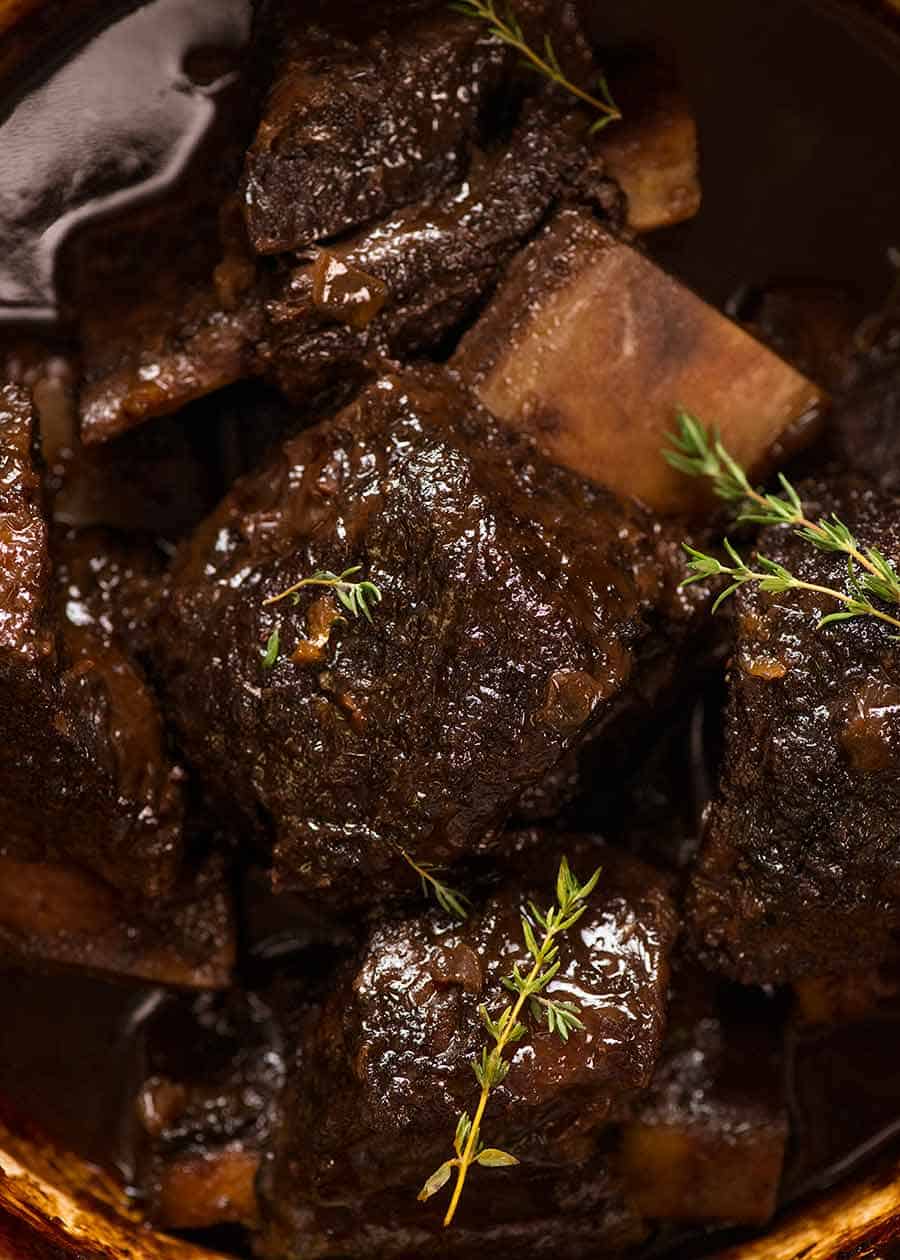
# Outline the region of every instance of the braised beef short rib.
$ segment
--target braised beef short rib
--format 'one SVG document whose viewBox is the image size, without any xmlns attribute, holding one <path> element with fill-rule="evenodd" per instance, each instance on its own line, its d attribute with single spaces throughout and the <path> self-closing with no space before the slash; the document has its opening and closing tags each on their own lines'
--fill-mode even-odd
<svg viewBox="0 0 900 1260">
<path fill-rule="evenodd" d="M 898 784 L 900 761 L 900 663 L 890 627 L 868 617 L 816 629 L 820 617 L 839 610 L 837 601 L 813 592 L 764 593 L 748 585 L 736 594 L 733 617 L 735 641 L 730 673 L 724 763 L 718 797 L 712 806 L 692 888 L 689 916 L 695 943 L 705 961 L 744 982 L 767 983 L 850 970 L 878 962 L 886 953 L 900 919 L 900 836 Z M 854 530 L 863 547 L 873 546 L 894 557 L 900 548 L 900 518 L 895 502 L 858 483 L 808 483 L 803 490 L 808 513 L 814 518 L 834 511 Z M 817 550 L 783 526 L 762 532 L 758 549 L 806 582 L 842 590 L 847 582 L 847 558 Z"/>
<path fill-rule="evenodd" d="M 586 1214 L 602 1234 L 611 1191 L 609 1172 L 602 1160 L 587 1171 L 598 1134 L 650 1080 L 662 1041 L 669 973 L 668 962 L 678 922 L 667 881 L 638 860 L 578 837 L 526 836 L 516 871 L 462 924 L 436 909 L 379 923 L 357 957 L 342 970 L 320 1014 L 301 1036 L 273 1150 L 262 1184 L 270 1255 L 291 1254 L 302 1237 L 305 1250 L 316 1256 L 369 1254 L 377 1236 L 387 1255 L 436 1254 L 478 1236 L 499 1242 L 536 1232 L 570 1187 L 575 1221 L 570 1244 L 582 1255 L 585 1241 L 578 1217 Z M 418 1204 L 415 1196 L 427 1176 L 450 1155 L 459 1112 L 473 1110 L 479 1091 L 471 1066 L 487 1037 L 477 1007 L 499 1014 L 510 998 L 500 981 L 517 965 L 529 969 L 519 914 L 530 898 L 543 908 L 552 903 L 559 858 L 564 851 L 582 880 L 602 865 L 601 879 L 577 928 L 560 941 L 561 969 L 546 990 L 547 997 L 578 1003 L 585 1028 L 564 1041 L 528 1016 L 529 1032 L 511 1058 L 510 1074 L 492 1092 L 484 1130 L 486 1143 L 516 1153 L 523 1165 L 513 1170 L 474 1170 L 471 1199 L 461 1208 L 458 1236 L 443 1234 L 441 1201 Z M 580 1180 L 596 1187 L 578 1203 L 574 1188 Z"/>
<path fill-rule="evenodd" d="M 639 692 L 646 669 L 656 680 L 660 659 L 673 666 L 697 604 L 676 588 L 685 571 L 679 542 L 644 510 L 547 463 L 530 442 L 499 425 L 445 373 L 433 370 L 384 376 L 335 418 L 299 435 L 257 474 L 240 482 L 177 557 L 163 611 L 157 657 L 170 713 L 188 758 L 224 811 L 239 810 L 248 829 L 271 848 L 276 888 L 303 890 L 336 906 L 369 902 L 417 883 L 403 853 L 420 863 L 444 863 L 489 846 L 523 790 L 540 781 L 579 740 L 622 711 Z M 338 573 L 356 566 L 384 595 L 369 621 L 349 615 L 326 588 L 303 588 L 296 602 L 265 603 L 321 569 Z M 262 657 L 277 630 L 279 653 L 270 669 Z"/>
</svg>

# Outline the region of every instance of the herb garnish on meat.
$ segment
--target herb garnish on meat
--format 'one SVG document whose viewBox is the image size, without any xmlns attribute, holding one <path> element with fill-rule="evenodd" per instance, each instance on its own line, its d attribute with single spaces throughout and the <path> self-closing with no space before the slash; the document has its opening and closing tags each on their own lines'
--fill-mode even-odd
<svg viewBox="0 0 900 1260">
<path fill-rule="evenodd" d="M 354 617 L 364 616 L 368 621 L 372 621 L 370 604 L 379 604 L 382 599 L 382 592 L 376 584 L 368 580 L 356 581 L 348 581 L 352 576 L 362 571 L 362 565 L 356 565 L 338 574 L 324 570 L 320 570 L 296 583 L 277 595 L 267 598 L 264 602 L 265 606 L 273 605 L 289 597 L 297 595 L 301 589 L 314 586 L 331 588 L 344 608 Z"/>
<path fill-rule="evenodd" d="M 900 630 L 900 620 L 874 604 L 873 599 L 900 606 L 900 573 L 881 551 L 872 547 L 862 548 L 850 529 L 835 515 L 815 522 L 806 517 L 798 492 L 784 475 L 779 474 L 783 495 L 759 492 L 749 482 L 745 472 L 725 448 L 714 430 L 706 431 L 694 416 L 683 410 L 678 415 L 678 433 L 671 436 L 672 448 L 662 452 L 669 463 L 681 472 L 710 479 L 715 493 L 724 500 L 742 504 L 736 523 L 794 526 L 795 534 L 819 550 L 847 555 L 847 589 L 843 591 L 798 579 L 782 565 L 757 554 L 757 570 L 750 567 L 727 538 L 723 544 L 731 565 L 685 544 L 691 574 L 682 585 L 722 576 L 732 580 L 714 603 L 713 612 L 741 586 L 756 582 L 762 591 L 779 594 L 791 590 L 805 590 L 820 593 L 841 603 L 845 608 L 820 618 L 818 627 L 862 616 L 872 616 Z"/>
<path fill-rule="evenodd" d="M 496 38 L 519 52 L 525 66 L 543 75 L 600 113 L 601 117 L 594 122 L 590 130 L 592 134 L 621 119 L 622 115 L 612 96 L 605 76 L 601 74 L 598 79 L 599 98 L 585 91 L 567 77 L 560 64 L 550 37 L 545 36 L 542 55 L 529 46 L 522 27 L 511 8 L 507 8 L 503 17 L 498 11 L 495 0 L 458 0 L 449 7 L 467 16 L 483 20 Z"/>
<path fill-rule="evenodd" d="M 510 1062 L 503 1057 L 507 1047 L 521 1040 L 528 1030 L 519 1018 L 527 1002 L 534 1019 L 546 1020 L 549 1031 L 566 1041 L 572 1031 L 584 1029 L 576 1003 L 556 1001 L 543 995 L 543 991 L 559 970 L 557 938 L 573 927 L 585 912 L 587 900 L 597 885 L 601 872 L 599 868 L 585 884 L 579 884 L 564 857 L 560 863 L 556 887 L 557 905 L 542 913 L 532 902 L 521 920 L 525 943 L 534 961 L 530 971 L 523 977 L 517 963 L 502 984 L 517 997 L 494 1020 L 483 1004 L 478 1011 L 494 1045 L 490 1048 L 484 1047 L 481 1057 L 471 1064 L 482 1091 L 473 1118 L 466 1111 L 460 1114 L 454 1139 L 455 1156 L 444 1162 L 427 1181 L 420 1192 L 419 1199 L 425 1201 L 441 1190 L 456 1169 L 456 1180 L 450 1204 L 444 1219 L 445 1228 L 452 1223 L 469 1169 L 474 1164 L 490 1167 L 511 1166 L 519 1162 L 515 1156 L 495 1148 L 484 1148 L 481 1142 L 481 1125 L 492 1089 L 503 1081 L 509 1072 Z M 543 930 L 539 943 L 533 924 Z"/>
<path fill-rule="evenodd" d="M 361 571 L 363 566 L 356 565 L 338 574 L 325 570 L 320 570 L 296 583 L 284 591 L 263 601 L 264 606 L 274 605 L 289 597 L 297 604 L 301 588 L 322 587 L 333 590 L 342 607 L 355 618 L 364 617 L 372 623 L 371 606 L 379 604 L 383 597 L 380 588 L 370 580 L 354 581 L 348 580 Z M 261 654 L 263 668 L 270 669 L 276 664 L 280 650 L 280 628 L 276 627 L 270 635 Z"/>
<path fill-rule="evenodd" d="M 280 631 L 277 627 L 270 635 L 262 654 L 262 667 L 266 669 L 272 668 L 276 662 L 278 658 L 280 650 Z"/>
<path fill-rule="evenodd" d="M 432 890 L 438 904 L 447 912 L 462 920 L 468 917 L 469 899 L 464 895 L 439 879 L 437 873 L 438 868 L 429 863 L 418 863 L 404 850 L 400 848 L 399 853 L 420 878 L 423 892 L 426 896 Z"/>
</svg>

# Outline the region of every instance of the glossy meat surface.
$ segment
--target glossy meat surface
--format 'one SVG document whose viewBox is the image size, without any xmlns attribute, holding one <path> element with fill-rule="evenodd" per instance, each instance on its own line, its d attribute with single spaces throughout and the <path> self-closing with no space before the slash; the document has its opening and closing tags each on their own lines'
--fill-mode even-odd
<svg viewBox="0 0 900 1260">
<path fill-rule="evenodd" d="M 95 1109 L 84 1131 L 133 1196 L 138 1251 L 158 1228 L 263 1260 L 467 1260 L 486 1254 L 568 1260 L 705 1254 L 716 1227 L 764 1228 L 778 1205 L 784 1156 L 852 1096 L 828 1057 L 811 1056 L 828 1089 L 794 1088 L 790 1136 L 783 1101 L 782 1020 L 792 1000 L 811 1018 L 857 1019 L 890 980 L 896 947 L 900 683 L 887 630 L 863 622 L 816 632 L 813 600 L 741 594 L 734 619 L 708 617 L 709 590 L 683 589 L 683 538 L 721 536 L 702 485 L 672 471 L 659 452 L 681 403 L 720 428 L 755 482 L 817 435 L 823 387 L 839 402 L 815 471 L 835 457 L 868 483 L 811 485 L 811 513 L 836 510 L 894 559 L 900 554 L 896 490 L 896 330 L 849 327 L 844 304 L 776 285 L 738 325 L 665 272 L 633 237 L 689 218 L 700 207 L 697 126 L 663 54 L 629 51 L 617 12 L 580 0 L 500 0 L 495 7 L 576 86 L 605 94 L 602 65 L 625 118 L 610 126 L 446 0 L 255 0 L 253 50 L 241 66 L 196 46 L 176 69 L 189 93 L 236 96 L 184 186 L 70 243 L 67 325 L 0 348 L 26 388 L 0 397 L 0 814 L 0 969 L 21 969 L 22 986 L 3 984 L 14 1020 L 42 1008 L 20 1040 L 39 1065 L 20 1073 L 0 1034 L 1 1093 L 68 1114 Z M 486 1110 L 483 1141 L 516 1153 L 517 1167 L 473 1167 L 452 1230 L 442 1226 L 450 1188 L 419 1204 L 423 1180 L 452 1155 L 457 1119 L 479 1099 L 472 1063 L 488 1040 L 478 1004 L 497 1015 L 510 1000 L 502 979 L 528 960 L 522 921 L 538 923 L 564 852 L 580 875 L 604 868 L 586 915 L 566 937 L 548 996 L 576 1003 L 583 1023 L 564 1041 L 523 1006 L 528 1028 Z M 741 231 L 703 216 L 686 251 L 668 234 L 650 247 L 719 293 Z M 846 582 L 842 568 L 775 530 L 761 545 L 813 581 Z M 362 618 L 321 584 L 323 569 L 375 582 L 381 597 Z M 452 918 L 434 901 L 429 871 L 471 899 L 469 917 Z M 825 1148 L 832 1163 L 874 1129 L 856 1115 Z M 896 1128 L 896 1089 L 878 1095 L 875 1070 L 860 1092 Z M 873 1066 L 852 1028 L 842 1062 L 861 1077 Z M 716 790 L 728 653 L 731 694 L 721 788 Z M 37 992 L 35 971 L 63 969 L 70 988 Z M 689 52 L 684 65 L 702 100 L 710 93 Z M 716 160 L 710 207 L 726 192 Z M 597 17 L 592 48 L 579 22 Z"/>
<path fill-rule="evenodd" d="M 444 10 L 391 20 L 384 6 L 368 6 L 364 14 L 353 8 L 353 21 L 346 22 L 346 7 L 320 5 L 309 21 L 290 29 L 259 128 L 246 157 L 242 198 L 251 241 L 261 254 L 303 249 L 317 241 L 340 234 L 448 184 L 463 172 L 483 114 L 498 86 L 510 54 L 486 35 L 481 25 Z"/>
<path fill-rule="evenodd" d="M 897 782 L 900 763 L 900 668 L 889 628 L 868 617 L 816 630 L 817 618 L 835 610 L 835 601 L 809 591 L 770 595 L 745 587 L 735 598 L 735 647 L 731 666 L 725 757 L 718 801 L 713 804 L 692 888 L 689 916 L 695 943 L 704 959 L 744 982 L 781 982 L 811 974 L 840 972 L 878 961 L 889 947 L 900 907 L 900 831 Z M 835 510 L 862 542 L 896 557 L 900 538 L 900 520 L 895 502 L 853 483 L 805 485 L 806 510 L 814 516 Z M 846 560 L 817 550 L 780 528 L 762 533 L 758 549 L 806 581 L 840 589 L 846 579 Z"/>
<path fill-rule="evenodd" d="M 586 163 L 582 119 L 545 97 L 527 104 L 507 145 L 477 158 L 464 178 L 444 194 L 401 209 L 374 227 L 316 251 L 314 261 L 296 268 L 267 305 L 267 342 L 262 354 L 267 372 L 283 391 L 299 401 L 338 382 L 344 387 L 374 373 L 379 359 L 391 359 L 435 348 L 458 326 L 496 279 L 504 263 L 538 225 L 557 200 L 567 194 Z"/>
<path fill-rule="evenodd" d="M 101 530 L 54 530 L 51 535 L 54 580 L 46 595 L 52 615 L 51 655 L 29 692 L 28 733 L 4 770 L 2 808 L 7 827 L 0 856 L 0 954 L 7 959 L 77 968 L 190 987 L 213 987 L 227 984 L 235 956 L 230 896 L 221 860 L 204 858 L 183 867 L 182 771 L 172 764 L 158 703 L 136 654 L 147 642 L 158 586 L 159 555 Z M 25 684 L 18 678 L 4 695 L 7 701 Z M 45 765 L 48 746 L 58 760 Z M 9 715 L 8 727 L 24 719 Z M 33 763 L 35 778 L 24 777 Z"/>
<path fill-rule="evenodd" d="M 183 220 L 158 222 L 154 217 L 120 231 L 110 244 L 87 251 L 77 281 L 84 305 L 79 325 L 84 367 L 79 402 L 82 439 L 88 445 L 103 443 L 150 419 L 171 414 L 193 401 L 256 372 L 255 348 L 263 329 L 261 294 L 237 209 L 226 204 L 218 229 L 215 211 L 199 214 L 189 201 L 182 213 L 193 224 L 190 238 L 185 240 Z"/>
<path fill-rule="evenodd" d="M 648 1085 L 663 1037 L 669 960 L 678 920 L 666 881 L 650 868 L 603 845 L 549 835 L 525 838 L 512 875 L 462 924 L 435 910 L 378 924 L 358 958 L 346 967 L 297 1050 L 299 1070 L 287 1093 L 273 1165 L 264 1180 L 272 1254 L 292 1254 L 301 1238 L 313 1255 L 363 1255 L 376 1230 L 399 1229 L 398 1243 L 385 1242 L 389 1256 L 414 1243 L 428 1254 L 442 1254 L 440 1203 L 417 1204 L 415 1195 L 425 1177 L 448 1155 L 458 1113 L 474 1106 L 479 1091 L 470 1067 L 486 1038 L 477 1007 L 497 1012 L 508 1000 L 500 979 L 528 959 L 518 918 L 529 897 L 544 906 L 551 899 L 561 850 L 583 879 L 600 864 L 602 877 L 582 921 L 561 943 L 562 968 L 545 991 L 550 998 L 578 1002 L 585 1028 L 565 1041 L 534 1025 L 511 1057 L 509 1076 L 492 1093 L 485 1134 L 488 1143 L 515 1152 L 523 1166 L 510 1171 L 477 1170 L 460 1226 L 490 1240 L 493 1231 L 524 1229 L 567 1180 L 572 1194 L 601 1129 L 632 1094 Z M 593 1175 L 603 1181 L 602 1160 Z"/>
<path fill-rule="evenodd" d="M 52 650 L 46 622 L 47 585 L 49 574 L 46 525 L 42 511 L 40 479 L 33 455 L 35 437 L 31 404 L 27 391 L 7 384 L 0 391 L 0 648 L 5 669 L 19 661 L 24 669 L 33 668 Z"/>
<path fill-rule="evenodd" d="M 298 436 L 259 474 L 242 481 L 178 555 L 164 609 L 158 654 L 168 705 L 188 758 L 223 805 L 274 839 L 274 877 L 277 888 L 305 890 L 334 905 L 373 900 L 416 882 L 400 851 L 420 861 L 448 862 L 489 843 L 522 790 L 541 779 L 576 741 L 627 705 L 645 661 L 674 653 L 696 606 L 675 588 L 684 571 L 678 543 L 644 511 L 545 463 L 529 443 L 498 426 L 443 372 L 384 376 L 334 419 Z M 263 604 L 320 568 L 339 572 L 357 565 L 384 593 L 370 624 L 363 618 L 334 623 L 337 606 L 328 590 L 303 589 L 298 603 Z M 278 628 L 280 653 L 271 670 L 262 664 L 266 643 Z"/>
</svg>

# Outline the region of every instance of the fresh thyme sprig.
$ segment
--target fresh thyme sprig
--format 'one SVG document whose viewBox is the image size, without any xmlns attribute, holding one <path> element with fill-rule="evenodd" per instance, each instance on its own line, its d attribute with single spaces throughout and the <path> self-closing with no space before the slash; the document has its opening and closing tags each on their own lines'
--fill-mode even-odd
<svg viewBox="0 0 900 1260">
<path fill-rule="evenodd" d="M 827 614 L 819 619 L 817 628 L 865 615 L 875 617 L 900 630 L 900 620 L 877 608 L 863 596 L 839 591 L 833 588 L 800 580 L 793 575 L 783 566 L 764 556 L 757 555 L 758 570 L 754 571 L 746 564 L 731 543 L 726 539 L 723 544 L 729 556 L 734 562 L 732 566 L 724 565 L 718 560 L 685 544 L 685 549 L 691 558 L 689 565 L 692 574 L 681 584 L 686 586 L 693 582 L 724 576 L 732 579 L 730 585 L 720 593 L 713 606 L 714 613 L 726 599 L 746 583 L 757 583 L 761 590 L 772 593 L 781 593 L 791 590 L 805 590 L 819 593 L 843 603 L 846 607 L 845 611 Z"/>
<path fill-rule="evenodd" d="M 715 431 L 707 432 L 691 414 L 683 410 L 678 413 L 679 433 L 670 437 L 674 448 L 663 452 L 669 463 L 681 472 L 709 478 L 718 497 L 730 501 L 746 501 L 747 506 L 738 513 L 737 522 L 765 525 L 787 524 L 795 526 L 798 535 L 822 551 L 843 552 L 866 572 L 858 578 L 863 588 L 879 598 L 900 604 L 900 575 L 877 548 L 861 550 L 849 528 L 835 516 L 816 522 L 806 517 L 798 494 L 786 477 L 778 474 L 784 495 L 768 494 L 755 490 L 749 482 L 744 471 L 726 449 Z"/>
<path fill-rule="evenodd" d="M 324 587 L 332 589 L 343 607 L 354 617 L 364 616 L 368 621 L 372 621 L 370 604 L 379 604 L 382 599 L 382 592 L 376 584 L 368 580 L 358 581 L 349 581 L 352 576 L 362 571 L 362 565 L 356 565 L 337 574 L 330 571 L 320 570 L 296 583 L 282 592 L 265 600 L 264 606 L 272 605 L 298 594 L 301 589 L 309 587 Z"/>
<path fill-rule="evenodd" d="M 504 1058 L 505 1049 L 523 1039 L 528 1029 L 519 1019 L 527 1003 L 535 1019 L 546 1019 L 549 1030 L 566 1041 L 572 1031 L 584 1029 L 576 1003 L 556 1001 L 542 994 L 560 968 L 557 938 L 573 927 L 585 912 L 587 900 L 595 888 L 601 873 L 599 868 L 585 884 L 579 884 L 564 857 L 560 864 L 556 886 L 556 905 L 542 913 L 533 903 L 529 903 L 530 918 L 523 912 L 522 925 L 525 944 L 534 962 L 527 974 L 523 976 L 517 963 L 502 984 L 517 997 L 494 1019 L 482 1004 L 479 1013 L 492 1042 L 472 1064 L 481 1092 L 473 1118 L 465 1111 L 459 1117 L 453 1144 L 455 1155 L 443 1163 L 427 1181 L 417 1197 L 424 1202 L 444 1188 L 456 1169 L 456 1181 L 444 1222 L 445 1228 L 451 1224 L 457 1209 L 469 1169 L 474 1164 L 490 1167 L 511 1166 L 519 1162 L 515 1156 L 496 1148 L 485 1148 L 481 1141 L 481 1126 L 491 1092 L 509 1074 L 510 1062 Z M 544 932 L 539 942 L 531 920 Z"/>
<path fill-rule="evenodd" d="M 427 896 L 430 890 L 434 892 L 435 899 L 442 909 L 462 920 L 467 918 L 470 904 L 468 898 L 439 879 L 437 875 L 437 868 L 428 863 L 417 863 L 406 850 L 400 849 L 399 853 L 420 878 L 423 891 Z"/>
<path fill-rule="evenodd" d="M 764 592 L 781 593 L 791 590 L 809 590 L 837 600 L 845 606 L 844 611 L 829 614 L 819 620 L 818 627 L 860 616 L 871 616 L 900 629 L 900 620 L 872 604 L 873 599 L 900 606 L 900 573 L 878 548 L 861 548 L 851 530 L 835 514 L 817 521 L 807 518 L 795 487 L 779 473 L 782 495 L 757 491 L 750 483 L 743 469 L 726 449 L 715 431 L 707 431 L 687 410 L 678 412 L 678 432 L 670 437 L 672 448 L 662 451 L 669 464 L 685 474 L 709 478 L 716 494 L 724 500 L 746 505 L 737 514 L 737 523 L 793 526 L 796 535 L 821 551 L 844 554 L 848 559 L 848 591 L 842 591 L 797 579 L 783 566 L 763 556 L 757 556 L 758 571 L 751 570 L 728 540 L 723 544 L 733 565 L 722 564 L 718 559 L 686 545 L 691 573 L 682 585 L 721 576 L 733 579 L 713 604 L 713 612 L 740 587 L 754 581 Z"/>
<path fill-rule="evenodd" d="M 560 64 L 550 37 L 545 36 L 542 56 L 529 45 L 520 23 L 509 6 L 501 17 L 494 0 L 456 0 L 449 7 L 465 15 L 485 21 L 495 37 L 517 51 L 527 67 L 543 75 L 600 113 L 601 117 L 596 120 L 590 130 L 592 134 L 621 119 L 622 115 L 612 96 L 605 75 L 598 76 L 598 97 L 585 91 L 567 77 Z"/>
</svg>

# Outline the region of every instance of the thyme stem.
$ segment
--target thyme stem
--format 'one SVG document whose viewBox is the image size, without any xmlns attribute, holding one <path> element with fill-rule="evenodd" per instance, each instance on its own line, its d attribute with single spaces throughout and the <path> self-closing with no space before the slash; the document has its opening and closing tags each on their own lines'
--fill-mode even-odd
<svg viewBox="0 0 900 1260">
<path fill-rule="evenodd" d="M 467 918 L 469 903 L 468 898 L 445 883 L 437 877 L 434 867 L 426 863 L 418 864 L 406 850 L 398 848 L 399 854 L 419 877 L 422 882 L 423 890 L 427 892 L 430 886 L 439 905 L 448 912 L 463 920 Z"/>
<path fill-rule="evenodd" d="M 815 521 L 806 515 L 798 492 L 782 473 L 779 477 L 782 494 L 758 492 L 750 483 L 745 472 L 723 444 L 715 430 L 707 431 L 692 415 L 682 410 L 678 416 L 678 431 L 671 436 L 671 447 L 662 453 L 670 464 L 685 474 L 707 478 L 720 498 L 744 505 L 737 517 L 738 523 L 791 526 L 798 537 L 823 551 L 847 556 L 848 589 L 844 591 L 800 580 L 783 566 L 764 556 L 758 555 L 759 572 L 749 568 L 726 538 L 723 545 L 733 564 L 723 564 L 717 559 L 686 545 L 691 573 L 682 585 L 719 576 L 731 577 L 731 583 L 716 599 L 713 610 L 746 582 L 757 582 L 762 590 L 772 593 L 803 589 L 822 594 L 843 604 L 846 610 L 821 617 L 819 627 L 860 616 L 871 616 L 900 630 L 900 620 L 873 604 L 873 600 L 900 606 L 900 574 L 893 562 L 875 547 L 861 547 L 850 528 L 834 514 Z"/>
<path fill-rule="evenodd" d="M 491 1091 L 504 1080 L 511 1065 L 503 1056 L 507 1047 L 525 1036 L 527 1029 L 519 1019 L 527 1001 L 534 1019 L 546 1019 L 548 1030 L 566 1041 L 573 1030 L 584 1030 L 578 1005 L 541 995 L 560 968 L 556 938 L 569 930 L 581 917 L 600 876 L 599 870 L 582 886 L 572 873 L 565 857 L 560 864 L 556 885 L 557 905 L 542 913 L 533 903 L 529 903 L 530 918 L 523 913 L 521 918 L 524 940 L 533 963 L 527 975 L 522 975 L 517 964 L 503 982 L 504 987 L 517 995 L 515 1002 L 507 1005 L 495 1021 L 482 1004 L 479 1014 L 494 1044 L 490 1051 L 486 1047 L 472 1065 L 481 1092 L 472 1118 L 464 1111 L 459 1117 L 454 1142 L 455 1156 L 445 1161 L 427 1181 L 420 1192 L 419 1199 L 425 1201 L 442 1189 L 456 1169 L 456 1180 L 444 1221 L 445 1228 L 450 1226 L 457 1210 L 470 1167 L 476 1163 L 488 1167 L 512 1166 L 519 1162 L 515 1156 L 495 1148 L 484 1148 L 481 1139 L 481 1128 Z M 543 929 L 544 935 L 539 945 L 531 920 Z"/>
<path fill-rule="evenodd" d="M 495 0 L 456 0 L 451 7 L 467 16 L 475 17 L 488 23 L 493 34 L 504 43 L 516 50 L 527 64 L 600 113 L 601 117 L 591 128 L 592 132 L 622 118 L 622 114 L 612 97 L 605 76 L 600 75 L 599 82 L 602 100 L 591 94 L 570 80 L 563 71 L 549 36 L 544 40 L 544 57 L 528 44 L 521 26 L 511 9 L 507 9 L 505 18 L 498 13 Z"/>
<path fill-rule="evenodd" d="M 458 1172 L 450 1203 L 443 1221 L 444 1229 L 450 1226 L 457 1210 L 469 1168 L 474 1161 L 476 1146 L 479 1140 L 480 1128 L 486 1109 L 490 1094 L 490 1087 L 483 1085 L 469 1135 L 458 1165 Z M 521 1011 L 522 1000 L 521 999 L 516 1011 Z"/>
<path fill-rule="evenodd" d="M 686 545 L 685 549 L 690 557 L 691 574 L 682 585 L 721 576 L 732 578 L 732 583 L 718 597 L 713 606 L 713 612 L 739 587 L 750 582 L 758 583 L 762 590 L 772 593 L 781 593 L 790 590 L 805 590 L 823 595 L 846 605 L 849 611 L 842 613 L 832 613 L 820 619 L 819 626 L 864 615 L 874 617 L 900 630 L 900 619 L 876 607 L 866 599 L 819 584 L 807 582 L 795 577 L 784 567 L 764 556 L 757 556 L 761 570 L 754 570 L 745 564 L 731 543 L 725 540 L 724 548 L 734 562 L 731 566 L 722 564 L 719 560 Z"/>
<path fill-rule="evenodd" d="M 502 1030 L 488 1059 L 489 1070 L 485 1072 L 478 1103 L 466 1143 L 458 1165 L 457 1177 L 450 1203 L 443 1222 L 445 1228 L 451 1224 L 459 1203 L 469 1168 L 475 1160 L 476 1149 L 480 1139 L 480 1127 L 496 1077 L 497 1066 L 501 1063 L 504 1050 L 512 1039 L 513 1030 L 518 1026 L 518 1018 L 529 995 L 529 990 L 544 967 L 548 953 L 557 932 L 551 929 L 544 936 L 537 956 L 514 1005 L 506 1008 L 497 1025 Z"/>
<path fill-rule="evenodd" d="M 823 594 L 854 607 L 858 602 L 851 596 L 831 588 L 798 580 L 794 580 L 791 589 L 802 589 Z M 866 605 L 865 614 L 879 619 L 895 627 L 900 630 L 900 620 L 871 605 Z"/>
<path fill-rule="evenodd" d="M 808 519 L 799 508 L 791 521 L 798 529 L 807 531 L 821 541 L 828 541 L 828 531 L 818 523 Z M 844 545 L 841 550 L 872 575 L 879 577 L 878 569 L 863 553 L 851 537 Z M 747 499 L 761 506 L 765 511 L 770 507 L 768 497 L 753 488 L 740 469 L 745 495 Z M 818 589 L 830 594 L 830 589 L 810 587 L 809 589 Z"/>
</svg>

